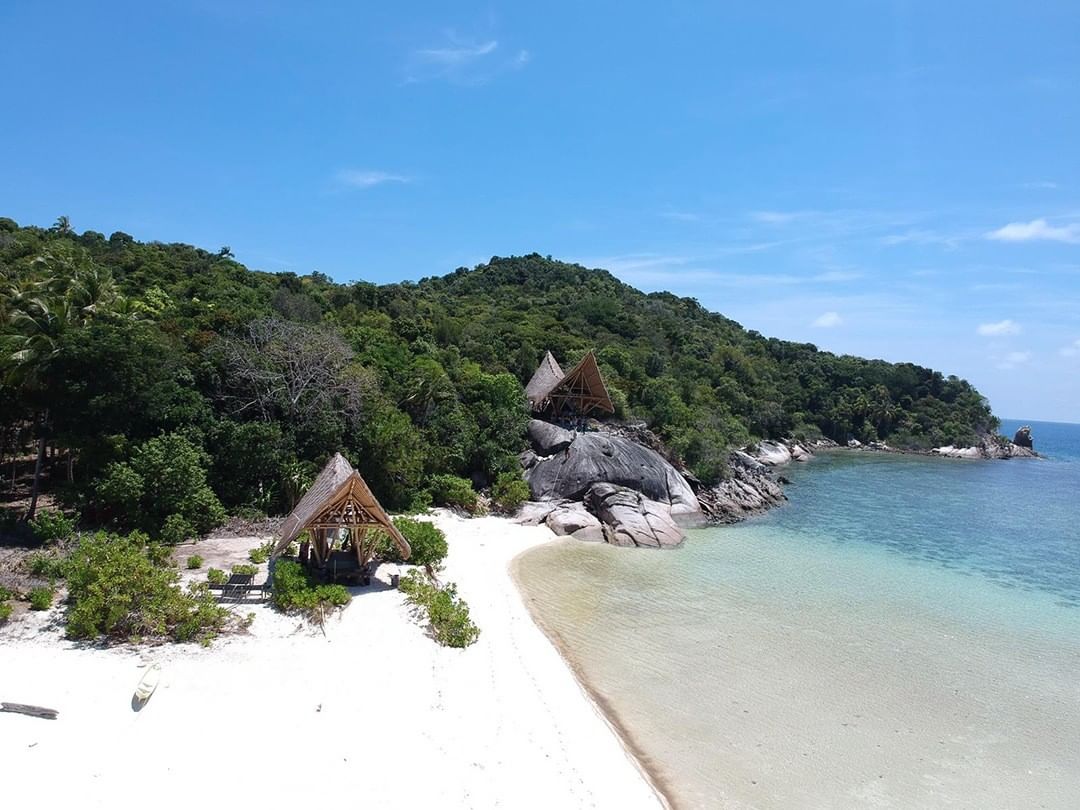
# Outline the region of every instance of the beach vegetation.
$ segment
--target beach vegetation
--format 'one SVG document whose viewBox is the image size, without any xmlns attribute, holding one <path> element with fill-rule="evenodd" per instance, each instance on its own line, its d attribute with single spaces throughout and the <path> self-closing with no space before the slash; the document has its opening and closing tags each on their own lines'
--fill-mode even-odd
<svg viewBox="0 0 1080 810">
<path fill-rule="evenodd" d="M 268 560 L 275 546 L 275 542 L 271 540 L 259 546 L 250 550 L 248 556 L 251 563 L 259 564 L 264 563 Z"/>
<path fill-rule="evenodd" d="M 507 471 L 499 474 L 494 483 L 491 490 L 492 502 L 499 511 L 508 514 L 514 513 L 522 504 L 530 499 L 531 493 L 528 485 L 518 471 Z"/>
<path fill-rule="evenodd" d="M 419 569 L 412 569 L 401 581 L 399 587 L 413 606 L 426 618 L 432 637 L 442 646 L 465 648 L 476 642 L 480 632 L 479 628 L 472 622 L 467 605 L 457 594 L 456 586 L 453 582 L 440 586 L 434 583 Z"/>
<path fill-rule="evenodd" d="M 283 612 L 298 612 L 321 624 L 334 609 L 343 607 L 351 601 L 351 595 L 345 587 L 337 584 L 320 584 L 296 561 L 280 559 L 275 566 L 273 577 L 272 600 L 274 607 Z"/>
<path fill-rule="evenodd" d="M 234 564 L 231 568 L 231 574 L 254 576 L 258 571 L 258 566 L 254 564 L 244 563 Z"/>
<path fill-rule="evenodd" d="M 28 523 L 36 540 L 43 544 L 66 540 L 75 532 L 76 520 L 57 510 L 42 510 Z"/>
<path fill-rule="evenodd" d="M 470 514 L 477 512 L 477 495 L 470 482 L 466 479 L 451 475 L 436 475 L 429 478 L 428 487 L 434 504 L 462 510 Z"/>
<path fill-rule="evenodd" d="M 191 539 L 197 535 L 196 528 L 181 514 L 171 514 L 165 518 L 160 534 L 160 538 L 163 543 L 170 545 L 177 545 Z"/>
<path fill-rule="evenodd" d="M 448 552 L 448 548 L 445 533 L 431 522 L 405 517 L 395 517 L 392 522 L 409 544 L 411 552 L 408 561 L 402 558 L 396 544 L 384 532 L 379 542 L 378 553 L 385 561 L 400 563 L 406 562 L 411 565 L 440 567 Z"/>
<path fill-rule="evenodd" d="M 40 586 L 30 589 L 27 596 L 32 611 L 41 611 L 49 609 L 52 605 L 55 594 L 55 588 L 52 586 Z"/>
<path fill-rule="evenodd" d="M 224 585 L 228 580 L 228 576 L 225 571 L 217 568 L 210 568 L 207 572 L 207 583 L 213 585 Z"/>
<path fill-rule="evenodd" d="M 51 581 L 62 579 L 66 577 L 66 559 L 59 555 L 39 552 L 28 556 L 24 566 L 31 576 L 47 579 Z"/>
<path fill-rule="evenodd" d="M 186 568 L 189 570 L 196 570 L 202 567 L 204 561 L 200 555 L 195 554 L 187 557 L 186 564 Z"/>
<path fill-rule="evenodd" d="M 215 602 L 204 584 L 191 585 L 185 590 L 179 586 L 177 570 L 156 563 L 143 534 L 122 535 L 99 532 L 81 537 L 70 558 L 67 568 L 69 604 L 66 620 L 67 635 L 77 639 L 167 639 L 175 641 L 208 640 L 226 628 L 229 614 Z"/>
</svg>

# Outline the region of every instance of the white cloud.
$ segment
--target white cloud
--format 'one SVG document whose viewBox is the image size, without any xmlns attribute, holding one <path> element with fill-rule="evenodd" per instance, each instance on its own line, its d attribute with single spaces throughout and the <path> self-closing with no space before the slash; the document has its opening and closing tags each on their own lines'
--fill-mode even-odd
<svg viewBox="0 0 1080 810">
<path fill-rule="evenodd" d="M 1049 224 L 1045 219 L 1040 218 L 1027 222 L 1013 222 L 984 235 L 987 239 L 999 241 L 1014 242 L 1041 241 L 1055 241 L 1067 243 L 1080 243 L 1080 223 L 1073 223 L 1057 226 Z"/>
<path fill-rule="evenodd" d="M 997 368 L 1005 370 L 1014 369 L 1029 362 L 1032 357 L 1032 353 L 1028 351 L 1014 351 L 1006 354 L 998 359 Z"/>
<path fill-rule="evenodd" d="M 411 179 L 403 175 L 375 170 L 362 170 L 346 169 L 338 172 L 335 177 L 338 183 L 345 186 L 364 189 L 387 183 L 411 183 Z"/>
<path fill-rule="evenodd" d="M 1077 339 L 1072 343 L 1062 348 L 1060 351 L 1061 356 L 1066 357 L 1073 357 L 1080 356 L 1080 339 Z"/>
<path fill-rule="evenodd" d="M 814 320 L 811 325 L 817 328 L 833 328 L 841 325 L 844 322 L 838 312 L 832 311 L 824 313 Z"/>
<path fill-rule="evenodd" d="M 432 47 L 414 49 L 409 54 L 405 69 L 405 80 L 406 84 L 435 80 L 442 80 L 465 85 L 484 84 L 500 73 L 521 70 L 532 61 L 532 52 L 523 48 L 510 51 L 501 46 L 497 39 L 487 39 L 481 40 L 461 37 L 451 30 L 443 34 L 444 44 Z"/>
<path fill-rule="evenodd" d="M 420 61 L 426 62 L 451 68 L 460 66 L 492 53 L 498 48 L 498 40 L 490 40 L 481 44 L 451 47 L 419 49 L 414 52 L 414 57 Z"/>
<path fill-rule="evenodd" d="M 977 328 L 977 334 L 987 337 L 997 337 L 1021 334 L 1022 326 L 1010 319 L 1006 319 L 998 322 L 980 324 Z"/>
<path fill-rule="evenodd" d="M 1032 182 L 1027 182 L 1022 184 L 1022 188 L 1033 189 L 1058 189 L 1058 183 L 1051 181 L 1034 181 Z"/>
<path fill-rule="evenodd" d="M 807 216 L 809 212 L 803 212 L 757 211 L 750 214 L 751 218 L 760 223 L 781 225 L 789 223 Z"/>
</svg>

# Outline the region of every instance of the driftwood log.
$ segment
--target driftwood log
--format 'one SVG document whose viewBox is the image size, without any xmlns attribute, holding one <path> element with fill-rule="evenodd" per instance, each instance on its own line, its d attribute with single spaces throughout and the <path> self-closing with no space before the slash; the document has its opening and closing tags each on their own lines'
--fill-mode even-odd
<svg viewBox="0 0 1080 810">
<path fill-rule="evenodd" d="M 31 705 L 6 702 L 0 702 L 0 711 L 5 712 L 24 714 L 45 719 L 55 720 L 59 714 L 57 710 Z"/>
</svg>

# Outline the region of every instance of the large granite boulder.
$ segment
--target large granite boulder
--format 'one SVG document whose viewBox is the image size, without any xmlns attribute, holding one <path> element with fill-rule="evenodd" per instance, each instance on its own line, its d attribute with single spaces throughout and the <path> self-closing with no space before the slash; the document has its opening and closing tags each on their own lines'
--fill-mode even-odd
<svg viewBox="0 0 1080 810">
<path fill-rule="evenodd" d="M 1023 426 L 1017 430 L 1012 441 L 1016 446 L 1028 449 L 1033 449 L 1033 445 L 1032 432 L 1030 426 Z"/>
<path fill-rule="evenodd" d="M 700 504 L 689 484 L 673 466 L 656 452 L 623 437 L 602 433 L 573 433 L 534 419 L 529 425 L 528 431 L 537 459 L 523 474 L 530 487 L 532 499 L 538 501 L 563 500 L 582 500 L 589 488 L 598 483 L 606 483 L 633 489 L 651 500 L 667 504 L 673 514 L 690 518 L 700 515 Z"/>
<path fill-rule="evenodd" d="M 667 548 L 680 545 L 686 536 L 671 515 L 670 508 L 665 504 L 649 499 L 633 489 L 608 483 L 599 483 L 591 486 L 585 496 L 585 504 L 600 520 L 605 541 L 613 545 Z"/>
<path fill-rule="evenodd" d="M 588 511 L 584 504 L 579 502 L 567 502 L 558 506 L 550 512 L 545 520 L 546 525 L 558 536 L 572 536 L 576 539 L 590 541 L 605 541 L 605 536 L 600 519 Z"/>
</svg>

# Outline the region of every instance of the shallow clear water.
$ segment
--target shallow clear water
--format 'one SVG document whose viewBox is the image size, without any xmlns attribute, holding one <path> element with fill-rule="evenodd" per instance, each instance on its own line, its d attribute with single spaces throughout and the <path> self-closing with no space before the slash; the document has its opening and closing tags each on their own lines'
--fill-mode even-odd
<svg viewBox="0 0 1080 810">
<path fill-rule="evenodd" d="M 519 560 L 518 573 L 532 608 L 678 805 L 700 807 L 1079 807 L 1080 796 L 1080 427 L 1032 422 L 1037 447 L 1048 459 L 976 462 L 844 452 L 828 453 L 788 471 L 790 504 L 739 526 L 695 531 L 681 549 L 668 552 L 622 549 L 570 541 L 538 549 Z"/>
</svg>

